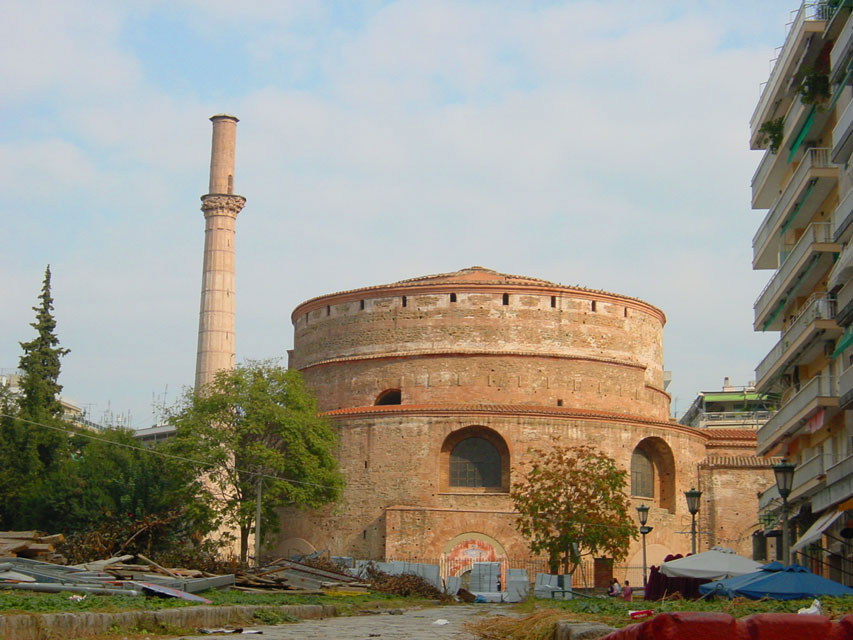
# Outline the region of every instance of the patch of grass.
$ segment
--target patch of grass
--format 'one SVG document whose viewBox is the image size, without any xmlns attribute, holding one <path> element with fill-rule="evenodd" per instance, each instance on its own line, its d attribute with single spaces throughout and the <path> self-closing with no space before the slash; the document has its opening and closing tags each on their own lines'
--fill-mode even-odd
<svg viewBox="0 0 853 640">
<path fill-rule="evenodd" d="M 0 614 L 73 612 L 84 611 L 112 612 L 142 610 L 143 611 L 192 606 L 196 603 L 174 598 L 87 595 L 83 600 L 69 600 L 70 593 L 43 593 L 9 590 L 0 590 Z M 333 605 L 341 615 L 355 614 L 364 609 L 384 609 L 430 605 L 436 602 L 416 597 L 405 597 L 373 592 L 355 595 L 349 593 L 336 595 L 298 595 L 285 592 L 255 593 L 224 590 L 212 590 L 199 594 L 212 601 L 213 606 L 244 605 L 273 606 L 310 604 Z"/>
<path fill-rule="evenodd" d="M 291 623 L 298 622 L 297 618 L 274 608 L 264 608 L 262 609 L 255 610 L 253 617 L 259 623 L 267 625 L 276 625 L 286 623 Z"/>
</svg>

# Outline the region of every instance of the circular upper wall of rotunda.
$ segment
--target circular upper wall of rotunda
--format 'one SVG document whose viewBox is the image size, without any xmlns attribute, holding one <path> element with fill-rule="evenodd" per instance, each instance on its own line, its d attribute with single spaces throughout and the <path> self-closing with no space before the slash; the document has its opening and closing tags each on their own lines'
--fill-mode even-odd
<svg viewBox="0 0 853 640">
<path fill-rule="evenodd" d="M 636 298 L 574 286 L 566 286 L 534 278 L 510 275 L 477 266 L 455 272 L 428 276 L 319 296 L 300 304 L 291 315 L 295 333 L 291 366 L 300 370 L 319 398 L 321 411 L 374 405 L 473 404 L 554 406 L 630 414 L 637 417 L 667 420 L 670 398 L 663 390 L 662 349 L 663 311 Z"/>
</svg>

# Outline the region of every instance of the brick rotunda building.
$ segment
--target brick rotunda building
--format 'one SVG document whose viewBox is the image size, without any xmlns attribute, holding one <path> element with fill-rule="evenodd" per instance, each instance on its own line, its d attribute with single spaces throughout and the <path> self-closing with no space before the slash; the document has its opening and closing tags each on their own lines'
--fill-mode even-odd
<svg viewBox="0 0 853 640">
<path fill-rule="evenodd" d="M 328 550 L 331 554 L 370 559 L 458 562 L 528 557 L 528 546 L 515 528 L 510 488 L 532 461 L 530 449 L 555 443 L 596 445 L 631 474 L 631 502 L 649 505 L 648 564 L 658 564 L 667 553 L 688 553 L 690 520 L 683 493 L 693 486 L 703 491 L 699 522 L 699 550 L 722 543 L 749 555 L 757 511 L 756 493 L 773 483 L 766 461 L 754 458 L 755 431 L 693 429 L 669 420 L 670 397 L 663 388 L 662 349 L 663 311 L 635 298 L 471 267 L 454 273 L 434 275 L 321 296 L 300 304 L 292 314 L 295 336 L 289 366 L 300 370 L 340 435 L 338 458 L 347 483 L 340 502 L 320 511 L 283 513 L 282 533 L 274 551 L 283 554 Z M 627 563 L 641 565 L 639 542 L 630 548 Z"/>
</svg>

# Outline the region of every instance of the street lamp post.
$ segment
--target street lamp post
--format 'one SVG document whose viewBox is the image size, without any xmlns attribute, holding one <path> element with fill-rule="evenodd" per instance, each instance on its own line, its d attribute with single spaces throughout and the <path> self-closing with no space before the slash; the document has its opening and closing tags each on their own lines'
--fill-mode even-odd
<svg viewBox="0 0 853 640">
<path fill-rule="evenodd" d="M 788 517 L 788 504 L 787 499 L 792 490 L 794 471 L 796 465 L 788 462 L 783 457 L 780 462 L 772 466 L 775 476 L 778 491 L 783 502 L 782 510 L 783 558 L 785 564 L 789 566 L 791 562 L 790 553 L 790 539 Z"/>
<path fill-rule="evenodd" d="M 645 526 L 648 518 L 649 507 L 642 504 L 636 507 L 640 524 L 641 525 L 639 531 L 642 537 L 643 569 L 643 586 L 645 591 L 647 584 L 647 569 L 646 546 L 646 535 L 652 531 L 653 527 Z"/>
<path fill-rule="evenodd" d="M 692 487 L 689 491 L 685 491 L 684 493 L 687 503 L 688 510 L 691 515 L 691 553 L 696 555 L 696 514 L 698 513 L 700 506 L 700 500 L 702 492 Z"/>
</svg>

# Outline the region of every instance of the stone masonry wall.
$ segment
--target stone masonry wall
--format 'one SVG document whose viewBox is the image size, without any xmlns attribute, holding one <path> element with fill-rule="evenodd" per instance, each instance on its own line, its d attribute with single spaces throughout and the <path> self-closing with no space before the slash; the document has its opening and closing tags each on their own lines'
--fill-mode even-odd
<svg viewBox="0 0 853 640">
<path fill-rule="evenodd" d="M 681 493 L 696 484 L 696 461 L 704 457 L 704 439 L 690 430 L 658 424 L 631 424 L 566 417 L 537 417 L 495 414 L 494 415 L 398 415 L 337 418 L 341 438 L 338 457 L 348 482 L 340 504 L 315 513 L 286 513 L 283 518 L 282 553 L 290 539 L 302 538 L 318 549 L 329 549 L 333 554 L 380 559 L 384 557 L 438 557 L 449 540 L 470 531 L 492 536 L 511 552 L 526 556 L 526 544 L 513 527 L 512 504 L 507 492 L 490 493 L 442 486 L 442 442 L 455 431 L 474 426 L 494 431 L 506 442 L 510 461 L 510 482 L 517 480 L 532 461 L 531 447 L 544 448 L 557 441 L 566 444 L 593 444 L 615 459 L 620 466 L 629 470 L 632 451 L 640 442 L 652 438 L 663 442 L 671 451 L 675 464 L 661 482 L 671 482 L 677 497 L 670 509 L 660 507 L 660 500 L 633 499 L 638 504 L 644 501 L 652 506 L 649 521 L 656 529 L 646 540 L 682 554 L 686 550 L 683 538 L 675 535 L 667 524 L 687 513 Z M 639 549 L 639 543 L 633 543 L 631 555 Z"/>
<path fill-rule="evenodd" d="M 643 367 L 577 359 L 524 356 L 473 356 L 432 355 L 424 356 L 338 362 L 308 368 L 303 371 L 306 382 L 317 393 L 321 410 L 325 411 L 355 406 L 372 406 L 382 391 L 400 388 L 403 405 L 468 403 L 472 404 L 507 404 L 574 407 L 662 419 L 668 398 L 663 394 L 646 386 Z"/>
</svg>

